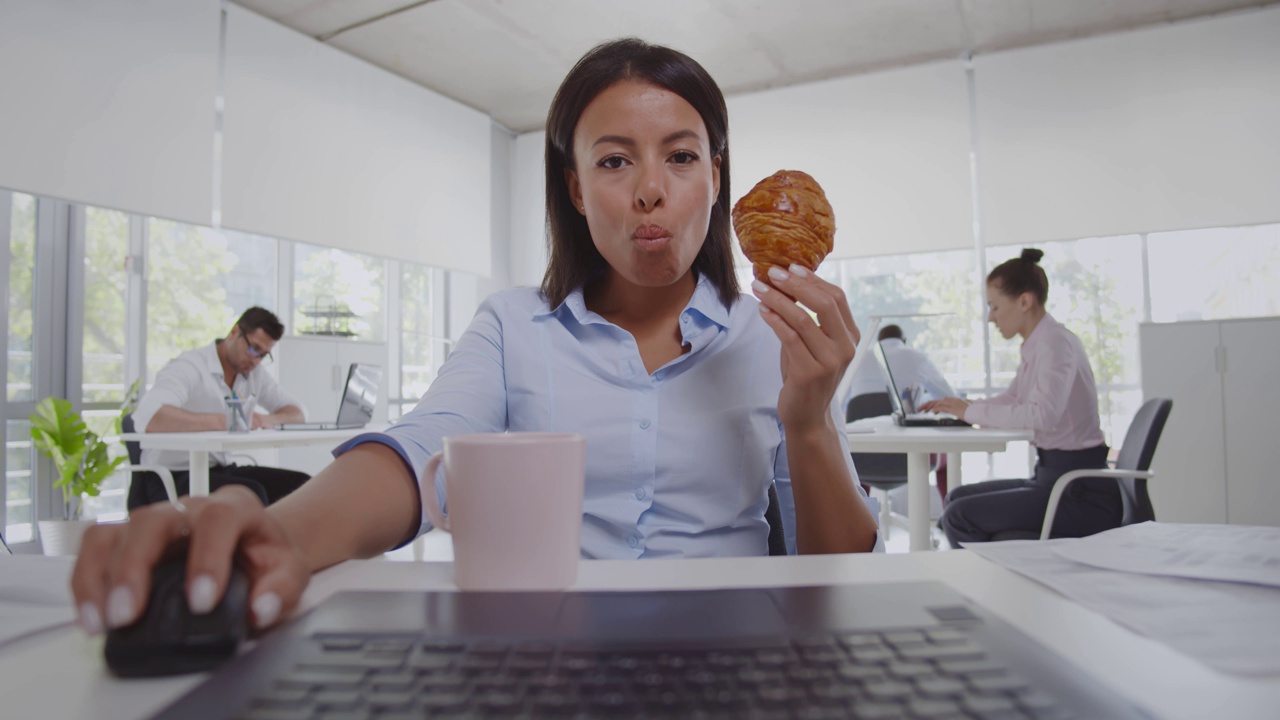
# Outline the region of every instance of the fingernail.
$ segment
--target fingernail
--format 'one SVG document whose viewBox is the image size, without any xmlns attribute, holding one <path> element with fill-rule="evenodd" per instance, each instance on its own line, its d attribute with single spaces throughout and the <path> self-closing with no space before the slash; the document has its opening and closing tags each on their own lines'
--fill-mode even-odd
<svg viewBox="0 0 1280 720">
<path fill-rule="evenodd" d="M 807 277 L 811 272 L 806 267 L 796 264 L 792 264 L 788 267 L 791 273 L 798 277 Z"/>
<path fill-rule="evenodd" d="M 90 602 L 85 602 L 78 607 L 80 624 L 84 631 L 90 635 L 98 635 L 103 631 L 101 615 L 96 605 Z"/>
<path fill-rule="evenodd" d="M 758 280 L 752 280 L 752 288 L 757 292 L 761 294 L 766 293 L 770 291 L 770 287 L 766 284 Z"/>
<path fill-rule="evenodd" d="M 776 266 L 772 266 L 768 271 L 768 275 L 775 280 L 780 281 L 784 281 L 790 277 L 787 272 Z"/>
<path fill-rule="evenodd" d="M 767 315 L 773 312 L 767 305 L 761 304 L 758 306 L 759 310 L 762 315 Z"/>
<path fill-rule="evenodd" d="M 107 627 L 116 628 L 129 624 L 134 618 L 134 602 L 131 591 L 125 586 L 118 586 L 112 589 L 108 597 L 107 608 Z"/>
<path fill-rule="evenodd" d="M 212 610 L 216 604 L 216 582 L 210 575 L 202 574 L 192 581 L 188 590 L 188 604 L 192 612 L 199 614 L 206 614 Z"/>
<path fill-rule="evenodd" d="M 252 607 L 256 620 L 256 626 L 261 629 L 270 625 L 276 620 L 281 608 L 281 599 L 273 592 L 266 592 L 256 598 L 252 603 Z"/>
</svg>

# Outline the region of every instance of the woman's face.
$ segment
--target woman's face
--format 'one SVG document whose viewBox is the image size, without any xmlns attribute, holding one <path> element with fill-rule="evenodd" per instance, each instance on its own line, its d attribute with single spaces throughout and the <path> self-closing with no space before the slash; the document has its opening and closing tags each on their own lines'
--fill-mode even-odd
<svg viewBox="0 0 1280 720">
<path fill-rule="evenodd" d="M 1016 299 L 1007 294 L 996 284 L 988 283 L 986 287 L 986 296 L 989 309 L 988 320 L 994 324 L 1005 339 L 1011 339 L 1021 331 L 1029 314 L 1029 306 L 1028 299 L 1031 293 L 1024 293 Z"/>
<path fill-rule="evenodd" d="M 641 287 L 666 287 L 685 276 L 704 243 L 719 188 L 720 157 L 711 157 L 708 135 L 698 111 L 679 95 L 648 83 L 624 80 L 603 91 L 587 106 L 577 124 L 572 144 L 577 168 L 565 172 L 572 200 L 586 218 L 594 244 L 619 278 Z"/>
</svg>

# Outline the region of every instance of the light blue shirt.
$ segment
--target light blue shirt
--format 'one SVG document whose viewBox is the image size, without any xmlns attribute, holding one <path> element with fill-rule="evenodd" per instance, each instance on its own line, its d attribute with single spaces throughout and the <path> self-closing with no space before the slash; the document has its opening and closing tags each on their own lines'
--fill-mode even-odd
<svg viewBox="0 0 1280 720">
<path fill-rule="evenodd" d="M 525 431 L 574 432 L 586 437 L 586 476 L 581 543 L 583 558 L 756 556 L 768 554 L 767 491 L 776 482 L 790 552 L 795 553 L 795 513 L 784 435 L 776 408 L 781 382 L 779 339 L 759 316 L 757 299 L 743 294 L 729 311 L 704 277 L 680 317 L 680 332 L 689 351 L 649 374 L 631 334 L 587 309 L 580 289 L 553 310 L 537 289 L 526 288 L 497 292 L 484 302 L 418 406 L 385 432 L 361 435 L 335 449 L 335 456 L 362 442 L 379 441 L 398 451 L 416 478 L 447 435 L 482 432 Z M 443 479 L 436 477 L 436 496 L 445 504 Z M 843 427 L 843 415 L 833 402 L 836 427 Z M 847 438 L 840 434 L 847 459 Z"/>
</svg>

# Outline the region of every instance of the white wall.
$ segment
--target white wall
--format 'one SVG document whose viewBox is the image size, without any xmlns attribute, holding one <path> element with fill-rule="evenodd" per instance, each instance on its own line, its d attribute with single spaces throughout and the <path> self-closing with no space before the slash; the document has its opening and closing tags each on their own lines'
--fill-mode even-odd
<svg viewBox="0 0 1280 720">
<path fill-rule="evenodd" d="M 27 2 L 5 0 L 0 6 L 0 187 L 56 198 L 207 225 L 211 222 L 215 84 L 217 76 L 219 0 L 118 0 L 109 3 Z"/>
<path fill-rule="evenodd" d="M 1119 235 L 1128 233 L 1258 224 L 1280 220 L 1280 9 L 1276 8 L 980 57 L 975 60 L 983 215 L 987 242 L 993 245 Z"/>
<path fill-rule="evenodd" d="M 1280 6 L 1156 28 L 981 56 L 975 60 L 981 190 L 986 242 L 990 245 L 1280 221 Z M 835 80 L 729 98 L 733 194 L 736 200 L 761 178 L 783 167 L 808 171 L 824 185 L 835 209 L 837 232 L 835 257 L 857 257 L 973 247 L 969 156 L 972 145 L 967 86 L 962 63 L 954 61 Z M 540 277 L 543 265 L 541 132 L 517 137 L 513 204 L 513 276 Z"/>
<path fill-rule="evenodd" d="M 490 274 L 491 121 L 487 116 L 237 6 L 228 5 L 222 188 L 222 224 L 242 230 L 484 275 Z"/>
</svg>

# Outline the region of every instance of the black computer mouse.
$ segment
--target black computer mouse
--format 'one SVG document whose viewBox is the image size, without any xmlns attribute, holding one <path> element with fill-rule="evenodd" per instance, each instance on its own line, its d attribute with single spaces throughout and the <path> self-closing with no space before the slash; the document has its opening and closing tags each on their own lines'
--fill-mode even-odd
<svg viewBox="0 0 1280 720">
<path fill-rule="evenodd" d="M 248 605 L 249 583 L 246 574 L 234 565 L 224 597 L 210 613 L 196 615 L 189 609 L 185 593 L 186 559 L 184 551 L 179 557 L 163 560 L 153 571 L 151 590 L 147 607 L 137 621 L 130 625 L 108 631 L 104 651 L 107 666 L 116 675 L 122 677 L 150 677 L 183 674 L 210 670 L 235 655 L 240 644 L 248 635 Z"/>
</svg>

